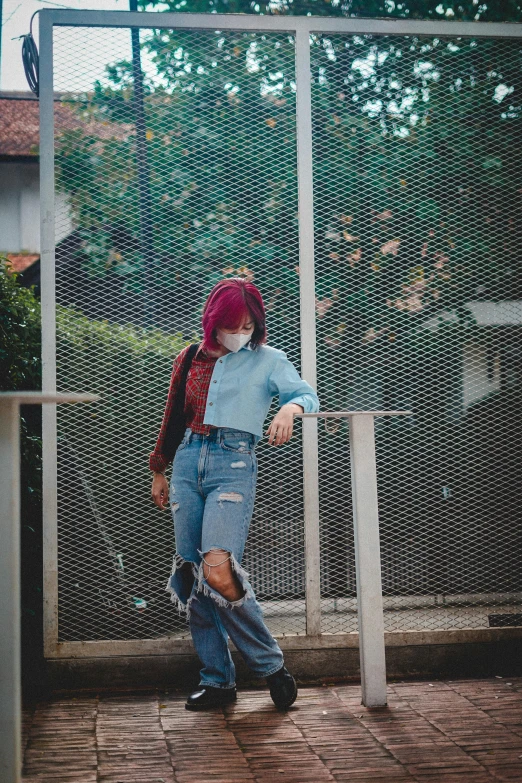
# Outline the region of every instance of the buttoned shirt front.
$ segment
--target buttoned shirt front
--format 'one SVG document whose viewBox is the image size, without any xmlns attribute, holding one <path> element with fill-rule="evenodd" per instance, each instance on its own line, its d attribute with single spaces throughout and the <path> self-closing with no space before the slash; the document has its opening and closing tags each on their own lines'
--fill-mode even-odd
<svg viewBox="0 0 522 783">
<path fill-rule="evenodd" d="M 185 412 L 199 432 L 207 433 L 211 427 L 229 427 L 253 433 L 261 438 L 263 434 L 263 426 L 273 398 L 278 395 L 280 407 L 290 402 L 300 404 L 306 413 L 319 411 L 319 400 L 315 391 L 299 374 L 285 352 L 267 345 L 261 345 L 254 349 L 248 344 L 236 352 L 230 352 L 218 358 L 208 357 L 199 349 L 194 359 L 187 380 L 188 390 L 185 397 Z M 168 463 L 161 449 L 173 400 L 179 381 L 188 345 L 178 355 L 174 361 L 166 407 L 156 446 L 149 458 L 149 468 L 154 471 L 163 471 Z"/>
</svg>

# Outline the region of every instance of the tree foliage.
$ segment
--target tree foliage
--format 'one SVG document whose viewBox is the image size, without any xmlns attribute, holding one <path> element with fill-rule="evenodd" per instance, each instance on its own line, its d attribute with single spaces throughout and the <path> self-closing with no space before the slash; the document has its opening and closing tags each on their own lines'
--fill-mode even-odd
<svg viewBox="0 0 522 783">
<path fill-rule="evenodd" d="M 464 305 L 472 298 L 500 299 L 516 295 L 521 286 L 517 255 L 522 235 L 519 182 L 522 166 L 520 138 L 521 52 L 517 44 L 492 40 L 370 35 L 315 37 L 312 42 L 316 292 L 319 362 L 324 357 L 325 389 L 335 384 L 336 353 L 340 351 L 353 372 L 376 354 L 392 358 L 407 348 L 420 324 L 449 312 L 465 323 L 470 319 Z M 299 310 L 299 289 L 293 40 L 290 36 L 215 31 L 184 32 L 159 29 L 142 33 L 142 49 L 154 66 L 145 75 L 145 111 L 154 247 L 150 249 L 156 290 L 145 293 L 160 300 L 164 292 L 175 298 L 180 285 L 192 284 L 193 322 L 196 329 L 201 305 L 212 285 L 224 276 L 240 274 L 257 282 L 266 299 L 272 338 L 281 342 Z M 58 152 L 61 186 L 71 194 L 75 219 L 83 236 L 83 261 L 95 275 L 121 275 L 130 289 L 143 293 L 145 259 L 137 243 L 140 233 L 135 145 L 132 65 L 127 61 L 108 66 L 106 79 L 78 101 L 78 112 L 118 129 L 111 141 L 77 130 L 63 134 Z M 303 6 L 226 5 L 227 11 L 283 13 L 305 12 Z M 397 6 L 388 13 L 418 18 L 440 13 L 430 6 L 410 4 L 407 11 Z M 361 9 L 326 3 L 314 5 L 314 13 L 358 14 Z M 175 10 L 203 10 L 203 5 L 155 4 Z M 471 18 L 472 7 L 458 6 L 452 18 Z M 480 7 L 473 13 L 485 18 L 497 11 Z M 377 6 L 364 9 L 367 16 L 385 10 Z M 225 7 L 205 4 L 205 10 L 224 11 Z"/>
<path fill-rule="evenodd" d="M 499 0 L 494 2 L 482 3 L 472 0 L 457 3 L 437 0 L 404 0 L 400 3 L 395 0 L 331 0 L 269 0 L 269 2 L 256 2 L 256 0 L 140 0 L 140 7 L 144 10 L 179 11 L 225 13 L 245 13 L 278 14 L 302 16 L 341 16 L 374 18 L 443 19 L 450 19 L 456 21 L 490 21 L 513 22 L 520 21 L 522 9 L 519 2 Z"/>
<path fill-rule="evenodd" d="M 41 407 L 37 405 L 21 405 L 20 410 L 20 422 L 21 528 L 20 532 L 21 550 L 21 614 L 23 681 L 23 696 L 37 697 L 41 693 L 40 680 L 42 672 L 42 519 L 41 456 L 42 452 L 41 429 Z M 5 391 L 35 391 L 41 389 L 41 360 L 40 303 L 31 291 L 18 284 L 18 275 L 11 270 L 6 258 L 0 258 L 0 390 Z"/>
</svg>

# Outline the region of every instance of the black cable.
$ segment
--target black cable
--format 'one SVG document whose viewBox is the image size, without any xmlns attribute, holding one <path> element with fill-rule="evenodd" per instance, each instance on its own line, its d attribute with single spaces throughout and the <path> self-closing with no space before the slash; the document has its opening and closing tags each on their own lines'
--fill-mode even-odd
<svg viewBox="0 0 522 783">
<path fill-rule="evenodd" d="M 31 34 L 23 35 L 22 54 L 23 63 L 27 81 L 31 90 L 37 97 L 39 94 L 38 76 L 39 60 L 38 51 L 34 40 Z"/>
<path fill-rule="evenodd" d="M 32 24 L 35 13 L 32 15 L 30 23 L 30 31 L 28 34 L 21 36 L 23 40 L 22 47 L 22 57 L 24 69 L 27 81 L 32 92 L 39 97 L 39 56 L 37 47 L 32 34 Z"/>
</svg>

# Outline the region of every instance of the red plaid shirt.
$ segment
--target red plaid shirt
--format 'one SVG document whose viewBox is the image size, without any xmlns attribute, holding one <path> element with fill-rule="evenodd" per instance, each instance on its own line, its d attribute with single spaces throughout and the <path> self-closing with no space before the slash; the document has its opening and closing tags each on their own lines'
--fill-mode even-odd
<svg viewBox="0 0 522 783">
<path fill-rule="evenodd" d="M 203 425 L 208 389 L 217 357 L 208 356 L 202 349 L 201 345 L 194 357 L 187 377 L 184 412 L 186 417 L 187 426 L 197 433 L 209 434 L 212 425 Z M 161 450 L 174 397 L 179 384 L 183 362 L 189 347 L 187 345 L 174 360 L 167 400 L 159 433 L 155 447 L 149 456 L 149 469 L 154 472 L 163 472 L 167 466 L 169 461 L 161 452 Z"/>
</svg>

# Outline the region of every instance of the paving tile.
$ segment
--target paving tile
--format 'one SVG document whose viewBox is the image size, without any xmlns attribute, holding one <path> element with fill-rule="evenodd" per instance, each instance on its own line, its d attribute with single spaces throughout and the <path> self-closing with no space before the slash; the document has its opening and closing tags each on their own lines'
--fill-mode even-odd
<svg viewBox="0 0 522 783">
<path fill-rule="evenodd" d="M 463 783 L 522 782 L 522 677 L 472 680 L 390 683 L 388 707 L 375 709 L 362 707 L 360 686 L 346 684 L 301 688 L 298 700 L 286 714 L 274 709 L 267 690 L 240 691 L 237 702 L 224 708 L 195 714 L 184 709 L 185 695 L 155 691 L 88 696 L 62 696 L 23 709 L 22 742 L 24 758 L 23 783 L 251 783 L 327 783 L 350 780 L 354 783 Z"/>
</svg>

